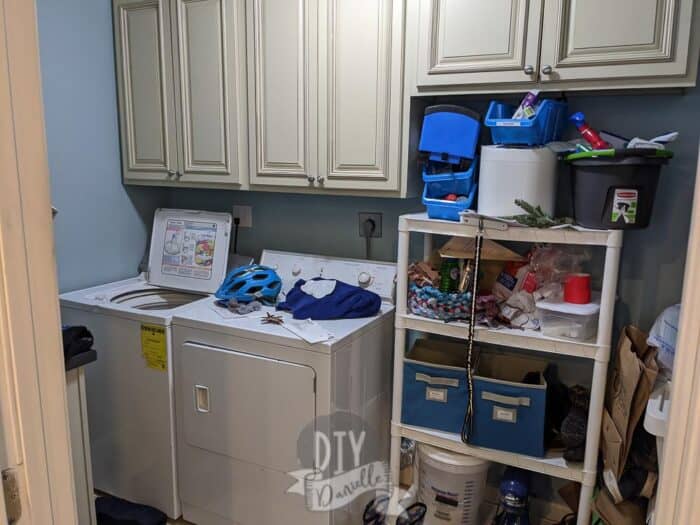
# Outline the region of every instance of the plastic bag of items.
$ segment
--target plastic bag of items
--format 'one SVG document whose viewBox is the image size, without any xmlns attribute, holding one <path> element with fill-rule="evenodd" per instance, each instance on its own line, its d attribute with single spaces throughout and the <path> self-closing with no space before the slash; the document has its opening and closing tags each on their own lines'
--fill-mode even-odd
<svg viewBox="0 0 700 525">
<path fill-rule="evenodd" d="M 569 274 L 581 272 L 585 263 L 591 259 L 591 254 L 589 250 L 583 247 L 573 246 L 539 245 L 533 248 L 530 258 L 530 265 L 536 280 L 535 300 L 540 300 L 549 298 L 554 299 L 561 298 L 563 294 L 562 287 L 564 281 Z"/>
<path fill-rule="evenodd" d="M 499 305 L 501 321 L 509 326 L 536 330 L 540 328 L 540 323 L 535 314 L 535 302 L 546 298 L 557 299 L 563 296 L 563 282 L 567 275 L 580 272 L 585 261 L 590 260 L 590 253 L 586 250 L 578 247 L 538 245 L 533 248 L 525 262 L 513 261 L 506 263 L 492 288 L 492 292 Z"/>
</svg>

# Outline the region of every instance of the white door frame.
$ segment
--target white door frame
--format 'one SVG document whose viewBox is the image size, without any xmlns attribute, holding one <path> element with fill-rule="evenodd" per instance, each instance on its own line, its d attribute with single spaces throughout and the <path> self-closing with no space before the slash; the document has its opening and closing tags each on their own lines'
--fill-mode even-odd
<svg viewBox="0 0 700 525">
<path fill-rule="evenodd" d="M 670 422 L 664 446 L 664 466 L 659 485 L 658 505 L 655 520 L 657 524 L 672 524 L 697 523 L 700 510 L 700 324 L 698 317 L 700 305 L 700 162 L 699 158 L 691 226 L 686 262 L 679 332 L 672 380 Z"/>
<path fill-rule="evenodd" d="M 22 494 L 23 513 L 19 525 L 76 525 L 77 515 L 73 483 L 60 330 L 58 295 L 51 220 L 49 182 L 43 119 L 35 5 L 33 0 L 0 0 L 0 469 L 12 468 L 19 477 Z M 700 459 L 700 323 L 695 319 L 700 306 L 700 186 L 696 183 L 692 223 L 687 256 L 679 339 L 674 374 L 670 425 L 666 440 L 664 472 L 660 482 L 656 524 L 694 523 L 700 513 L 700 487 L 698 475 Z M 0 490 L 0 525 L 7 522 Z"/>
<path fill-rule="evenodd" d="M 58 292 L 55 263 L 39 60 L 36 10 L 34 0 L 0 0 L 0 468 L 13 470 L 20 486 L 22 513 L 18 525 L 76 525 L 77 521 L 66 402 L 65 377 L 60 330 Z M 6 525 L 5 507 L 0 500 L 0 525 Z"/>
</svg>

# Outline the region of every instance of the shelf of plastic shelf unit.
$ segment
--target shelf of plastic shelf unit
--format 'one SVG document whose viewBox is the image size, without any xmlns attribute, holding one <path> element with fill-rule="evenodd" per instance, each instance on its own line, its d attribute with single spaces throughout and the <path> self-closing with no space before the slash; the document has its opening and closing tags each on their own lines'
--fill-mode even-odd
<svg viewBox="0 0 700 525">
<path fill-rule="evenodd" d="M 457 453 L 467 455 L 502 464 L 518 467 L 530 471 L 545 474 L 556 478 L 591 484 L 595 482 L 594 473 L 586 480 L 582 463 L 569 463 L 563 457 L 562 452 L 554 451 L 548 452 L 546 456 L 541 458 L 497 450 L 468 445 L 462 442 L 459 435 L 426 428 L 417 427 L 401 424 L 392 423 L 392 435 L 404 437 L 415 441 L 437 447 Z"/>
<path fill-rule="evenodd" d="M 483 232 L 484 238 L 496 241 L 508 241 L 538 243 L 545 243 L 616 247 L 621 247 L 623 235 L 622 230 L 601 230 L 566 228 L 535 228 L 509 224 L 501 221 L 498 228 L 488 227 Z M 475 237 L 479 227 L 462 222 L 434 219 L 428 218 L 427 213 L 403 214 L 399 220 L 399 231 L 408 231 L 450 236 Z M 492 225 L 496 224 L 495 220 Z"/>
<path fill-rule="evenodd" d="M 577 516 L 577 525 L 590 524 L 591 504 L 594 489 L 612 331 L 612 325 L 623 236 L 623 231 L 575 229 L 541 229 L 518 226 L 484 218 L 482 235 L 490 240 L 592 246 L 601 246 L 605 251 L 597 341 L 584 342 L 548 337 L 532 330 L 475 328 L 475 341 L 556 354 L 591 359 L 593 364 L 584 461 L 580 464 L 568 464 L 560 453 L 551 452 L 544 459 L 467 445 L 462 442 L 459 435 L 394 423 L 392 427 L 391 465 L 392 476 L 398 478 L 400 469 L 400 446 L 402 437 L 495 462 L 516 466 L 535 472 L 582 483 Z M 397 287 L 394 354 L 394 376 L 392 410 L 394 422 L 401 422 L 404 360 L 408 329 L 466 340 L 469 326 L 467 322 L 448 323 L 410 314 L 406 309 L 408 298 L 408 271 L 410 251 L 411 232 L 423 233 L 423 256 L 428 259 L 433 251 L 433 236 L 475 237 L 479 230 L 478 217 L 468 216 L 469 222 L 456 222 L 429 218 L 425 212 L 400 216 L 399 221 L 397 268 Z"/>
<path fill-rule="evenodd" d="M 609 353 L 609 346 L 600 346 L 594 342 L 581 342 L 544 336 L 539 331 L 504 328 L 492 329 L 487 327 L 477 326 L 475 330 L 475 341 L 534 351 L 592 359 L 598 358 L 606 360 Z M 402 328 L 460 339 L 468 339 L 468 322 L 446 322 L 411 314 L 397 315 L 396 324 L 397 328 Z"/>
</svg>

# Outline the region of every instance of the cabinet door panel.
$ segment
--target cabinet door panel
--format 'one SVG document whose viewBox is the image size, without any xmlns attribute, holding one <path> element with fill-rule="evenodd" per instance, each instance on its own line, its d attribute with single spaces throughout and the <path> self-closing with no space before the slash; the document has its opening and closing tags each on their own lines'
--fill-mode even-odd
<svg viewBox="0 0 700 525">
<path fill-rule="evenodd" d="M 249 111 L 250 128 L 251 182 L 256 184 L 309 186 L 317 171 L 316 148 L 316 54 L 317 0 L 248 0 L 249 40 L 249 88 L 251 93 Z"/>
<path fill-rule="evenodd" d="M 175 117 L 172 83 L 172 58 L 171 54 L 169 10 L 167 4 L 154 0 L 115 0 L 114 8 L 116 56 L 122 147 L 123 172 L 125 180 L 163 181 L 168 179 L 168 170 L 176 171 L 178 162 L 176 144 Z"/>
<path fill-rule="evenodd" d="M 541 62 L 543 66 L 551 66 L 553 73 L 541 75 L 543 83 L 561 80 L 606 79 L 636 77 L 680 76 L 687 72 L 688 47 L 692 8 L 692 0 L 618 0 L 611 2 L 604 0 L 545 0 Z"/>
<path fill-rule="evenodd" d="M 459 85 L 513 82 L 521 83 L 535 80 L 538 63 L 539 30 L 542 6 L 542 0 L 426 0 L 420 0 L 417 86 Z M 533 66 L 532 74 L 525 73 L 526 66 Z"/>
<path fill-rule="evenodd" d="M 322 185 L 330 188 L 363 189 L 398 189 L 398 144 L 401 91 L 401 22 L 403 17 L 402 2 L 397 0 L 331 0 L 322 6 L 320 18 L 327 20 L 320 59 L 320 125 L 319 132 L 322 172 Z"/>
<path fill-rule="evenodd" d="M 244 6 L 237 0 L 177 0 L 176 16 L 174 20 L 176 53 L 176 88 L 178 104 L 180 146 L 182 153 L 181 182 L 238 183 L 241 172 L 245 173 L 246 144 L 245 139 L 246 113 L 245 94 L 245 31 Z"/>
</svg>

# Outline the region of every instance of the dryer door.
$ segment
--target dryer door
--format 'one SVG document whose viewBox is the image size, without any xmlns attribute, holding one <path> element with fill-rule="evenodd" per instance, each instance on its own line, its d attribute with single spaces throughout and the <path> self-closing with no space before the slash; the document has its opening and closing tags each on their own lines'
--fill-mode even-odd
<svg viewBox="0 0 700 525">
<path fill-rule="evenodd" d="M 183 418 L 184 439 L 189 445 L 283 472 L 291 471 L 301 467 L 297 457 L 297 440 L 304 428 L 313 422 L 316 414 L 315 391 L 315 373 L 312 367 L 194 343 L 185 343 L 182 348 L 180 375 L 180 413 Z"/>
</svg>

